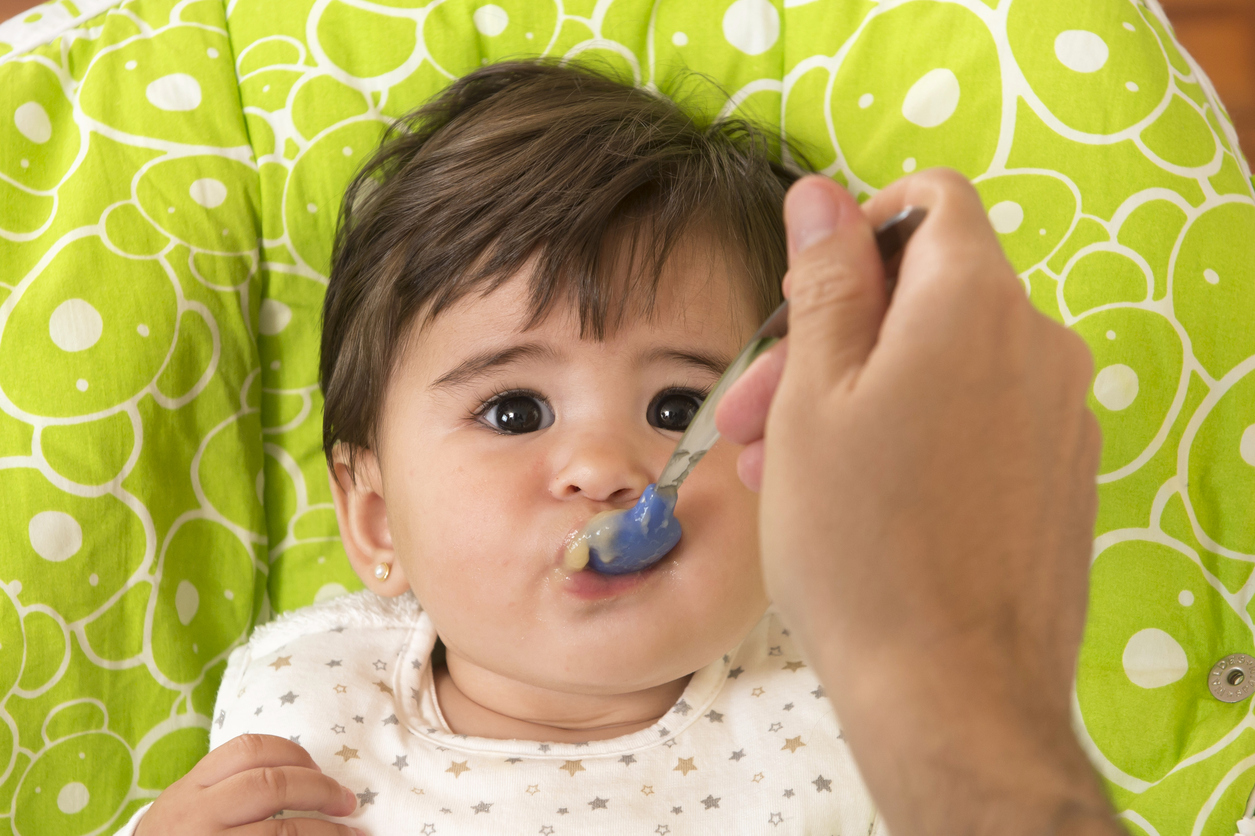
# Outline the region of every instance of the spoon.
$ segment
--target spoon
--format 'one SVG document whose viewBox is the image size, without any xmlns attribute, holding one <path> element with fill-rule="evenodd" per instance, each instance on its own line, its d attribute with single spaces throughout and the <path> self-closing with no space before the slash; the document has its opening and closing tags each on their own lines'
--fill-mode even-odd
<svg viewBox="0 0 1255 836">
<path fill-rule="evenodd" d="M 719 437 L 714 418 L 717 406 L 724 394 L 758 356 L 788 333 L 788 300 L 771 314 L 725 371 L 688 426 L 655 484 L 648 485 L 632 508 L 601 512 L 591 518 L 578 535 L 567 544 L 564 565 L 574 571 L 588 566 L 599 573 L 615 575 L 640 571 L 657 562 L 677 544 L 681 535 L 681 526 L 673 514 L 680 486 Z M 909 207 L 880 226 L 874 235 L 885 269 L 887 295 L 891 297 L 894 290 L 903 249 L 926 215 L 926 209 Z"/>
</svg>

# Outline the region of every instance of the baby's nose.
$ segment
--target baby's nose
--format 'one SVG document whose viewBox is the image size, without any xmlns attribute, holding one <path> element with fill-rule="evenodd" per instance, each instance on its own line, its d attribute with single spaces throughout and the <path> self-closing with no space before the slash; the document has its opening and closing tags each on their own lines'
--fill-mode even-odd
<svg viewBox="0 0 1255 836">
<path fill-rule="evenodd" d="M 580 495 L 594 501 L 621 504 L 635 501 L 653 480 L 644 457 L 622 434 L 605 433 L 594 436 L 586 435 L 573 440 L 550 482 L 550 492 L 556 498 L 565 499 Z"/>
</svg>

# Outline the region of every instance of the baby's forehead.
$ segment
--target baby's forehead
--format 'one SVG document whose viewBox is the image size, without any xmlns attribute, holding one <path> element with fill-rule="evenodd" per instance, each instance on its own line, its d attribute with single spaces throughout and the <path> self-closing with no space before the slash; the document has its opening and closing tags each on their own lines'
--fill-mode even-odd
<svg viewBox="0 0 1255 836">
<path fill-rule="evenodd" d="M 438 314 L 425 317 L 411 332 L 392 383 L 402 378 L 407 386 L 454 390 L 489 370 L 525 365 L 531 368 L 558 368 L 571 364 L 652 366 L 678 363 L 703 367 L 719 375 L 760 320 L 750 295 L 731 273 L 692 269 L 668 278 L 655 292 L 628 301 L 595 332 L 581 321 L 578 300 L 559 299 L 536 318 L 527 275 L 516 276 L 495 288 L 463 298 Z"/>
<path fill-rule="evenodd" d="M 743 263 L 703 240 L 682 243 L 653 276 L 629 267 L 598 277 L 575 277 L 562 283 L 541 275 L 533 261 L 510 275 L 463 294 L 442 306 L 429 305 L 415 317 L 410 336 L 419 338 L 428 333 L 462 335 L 466 332 L 522 336 L 537 332 L 570 332 L 588 344 L 612 341 L 625 331 L 671 333 L 677 328 L 708 328 L 717 321 L 729 321 L 733 328 L 755 327 L 768 311 Z"/>
</svg>

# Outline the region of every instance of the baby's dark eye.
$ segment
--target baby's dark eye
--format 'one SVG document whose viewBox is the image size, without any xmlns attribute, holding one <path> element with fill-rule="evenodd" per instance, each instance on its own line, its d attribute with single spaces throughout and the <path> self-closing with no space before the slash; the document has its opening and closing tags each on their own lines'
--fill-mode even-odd
<svg viewBox="0 0 1255 836">
<path fill-rule="evenodd" d="M 670 390 L 657 395 L 649 406 L 647 412 L 647 418 L 651 425 L 664 430 L 685 431 L 702 404 L 703 396 L 697 392 Z"/>
<path fill-rule="evenodd" d="M 491 404 L 482 414 L 481 419 L 493 429 L 503 433 L 518 434 L 534 432 L 552 425 L 554 421 L 554 416 L 551 408 L 544 400 L 532 395 L 514 393 L 505 395 Z"/>
</svg>

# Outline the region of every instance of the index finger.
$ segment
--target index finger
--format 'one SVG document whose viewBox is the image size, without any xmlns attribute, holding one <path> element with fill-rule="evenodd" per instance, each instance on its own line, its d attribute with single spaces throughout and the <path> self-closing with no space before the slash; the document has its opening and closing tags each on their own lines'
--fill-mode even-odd
<svg viewBox="0 0 1255 836">
<path fill-rule="evenodd" d="M 989 240 L 997 240 L 976 188 L 964 175 L 950 168 L 933 168 L 904 177 L 892 183 L 864 203 L 861 208 L 875 227 L 909 207 L 916 206 L 930 210 L 939 209 L 943 211 L 929 211 L 925 224 L 930 224 L 935 230 L 942 228 L 968 233 L 978 230 L 987 231 Z"/>
<path fill-rule="evenodd" d="M 1022 297 L 1024 290 L 1003 250 L 976 189 L 961 173 L 950 169 L 935 168 L 914 174 L 892 183 L 861 207 L 871 222 L 877 225 L 911 205 L 926 209 L 928 213 L 903 253 L 895 299 L 887 311 L 882 333 L 894 333 L 903 327 L 920 337 L 920 325 L 936 326 L 961 312 L 969 321 L 974 312 L 971 306 L 975 299 L 1008 299 L 1013 286 Z M 897 297 L 910 297 L 916 300 L 905 305 L 896 303 Z"/>
<path fill-rule="evenodd" d="M 260 734 L 245 734 L 233 738 L 210 752 L 198 762 L 188 774 L 188 778 L 206 788 L 242 771 L 260 767 L 295 766 L 321 770 L 306 750 L 288 739 L 272 735 Z"/>
</svg>

